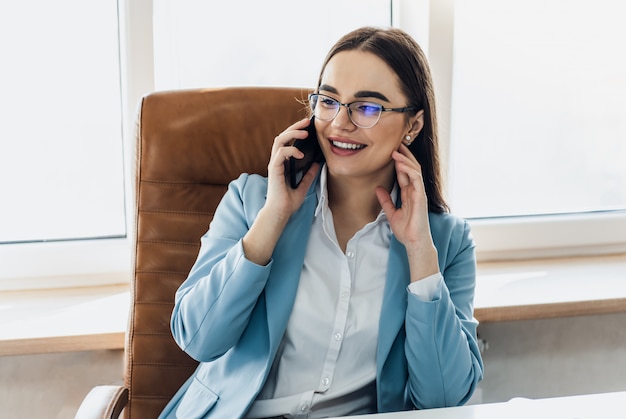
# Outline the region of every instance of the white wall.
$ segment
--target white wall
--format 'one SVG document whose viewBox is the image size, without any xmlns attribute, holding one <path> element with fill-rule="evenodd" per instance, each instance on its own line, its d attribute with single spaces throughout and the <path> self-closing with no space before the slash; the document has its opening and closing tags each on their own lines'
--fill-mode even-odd
<svg viewBox="0 0 626 419">
<path fill-rule="evenodd" d="M 70 353 L 0 357 L 0 419 L 66 419 L 73 418 L 83 398 L 92 387 L 101 384 L 120 384 L 123 380 L 123 354 L 121 350 L 115 351 L 97 351 Z"/>
<path fill-rule="evenodd" d="M 553 319 L 484 324 L 479 326 L 479 335 L 488 342 L 489 347 L 483 355 L 485 366 L 485 378 L 481 385 L 483 403 L 505 401 L 513 397 L 540 398 L 626 390 L 626 313 Z"/>
<path fill-rule="evenodd" d="M 626 390 L 626 313 L 556 319 L 484 324 L 479 326 L 479 334 L 489 343 L 489 348 L 484 354 L 486 376 L 479 390 L 483 403 L 505 401 L 517 396 L 533 398 Z M 74 353 L 23 356 L 0 357 L 0 419 L 39 418 L 64 419 L 73 417 L 82 399 L 93 386 L 100 384 L 117 384 L 122 382 L 123 366 L 123 355 L 121 351 L 95 351 Z"/>
</svg>

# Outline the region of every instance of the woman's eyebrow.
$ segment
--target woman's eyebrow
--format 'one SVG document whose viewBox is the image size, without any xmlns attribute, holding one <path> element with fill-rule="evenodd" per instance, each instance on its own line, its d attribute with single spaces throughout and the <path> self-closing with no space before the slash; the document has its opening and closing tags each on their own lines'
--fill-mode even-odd
<svg viewBox="0 0 626 419">
<path fill-rule="evenodd" d="M 338 94 L 338 90 L 335 88 L 331 86 L 324 84 L 319 86 L 318 91 L 324 91 L 335 94 Z"/>
<path fill-rule="evenodd" d="M 355 93 L 354 97 L 359 98 L 377 98 L 383 101 L 388 102 L 389 102 L 388 98 L 386 96 L 379 92 L 375 91 L 360 91 L 356 93 Z"/>
<path fill-rule="evenodd" d="M 376 98 L 389 103 L 388 98 L 380 92 L 374 91 L 362 90 L 364 91 L 359 91 L 354 94 L 354 98 Z M 318 91 L 323 91 L 335 94 L 340 94 L 336 88 L 329 85 L 324 84 L 319 86 Z"/>
</svg>

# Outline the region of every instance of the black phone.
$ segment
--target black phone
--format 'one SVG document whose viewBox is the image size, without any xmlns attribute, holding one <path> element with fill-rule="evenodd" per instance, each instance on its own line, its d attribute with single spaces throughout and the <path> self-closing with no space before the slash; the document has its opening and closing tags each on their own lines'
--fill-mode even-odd
<svg viewBox="0 0 626 419">
<path fill-rule="evenodd" d="M 296 140 L 293 145 L 303 152 L 305 156 L 301 159 L 297 159 L 292 157 L 285 161 L 285 175 L 286 179 L 292 188 L 297 188 L 304 175 L 309 169 L 314 162 L 322 162 L 324 158 L 317 138 L 317 134 L 315 130 L 314 118 L 311 118 L 310 122 L 306 130 L 309 134 L 306 138 Z"/>
</svg>

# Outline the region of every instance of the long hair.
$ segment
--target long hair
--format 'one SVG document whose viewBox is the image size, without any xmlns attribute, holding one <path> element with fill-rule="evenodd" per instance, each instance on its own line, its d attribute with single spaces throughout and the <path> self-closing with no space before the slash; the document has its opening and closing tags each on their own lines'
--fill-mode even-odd
<svg viewBox="0 0 626 419">
<path fill-rule="evenodd" d="M 443 190 L 438 141 L 434 91 L 434 87 L 428 62 L 422 50 L 413 38 L 405 32 L 396 28 L 386 28 L 365 27 L 355 30 L 345 35 L 331 48 L 322 65 L 317 87 L 321 84 L 322 76 L 329 61 L 338 53 L 343 51 L 358 50 L 375 54 L 385 62 L 398 76 L 403 93 L 409 101 L 407 106 L 424 111 L 424 126 L 409 148 L 422 167 L 422 174 L 428 201 L 429 211 L 439 213 L 448 212 L 449 208 L 443 196 Z"/>
</svg>

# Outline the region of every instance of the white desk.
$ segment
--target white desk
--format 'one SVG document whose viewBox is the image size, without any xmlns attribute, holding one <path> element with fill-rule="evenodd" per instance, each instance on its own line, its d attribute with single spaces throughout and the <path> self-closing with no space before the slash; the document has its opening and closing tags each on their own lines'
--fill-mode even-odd
<svg viewBox="0 0 626 419">
<path fill-rule="evenodd" d="M 566 397 L 539 399 L 534 400 L 517 398 L 507 402 L 425 410 L 356 416 L 353 418 L 364 419 L 508 419 L 512 418 L 537 419 L 626 419 L 626 391 L 620 392 Z"/>
</svg>

